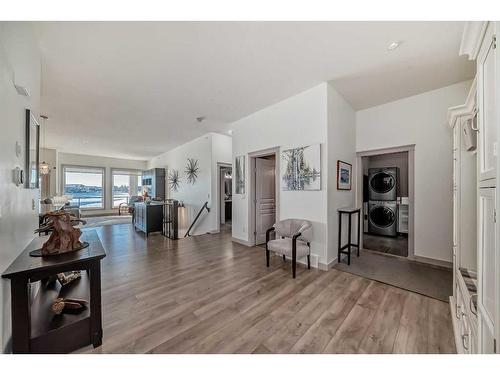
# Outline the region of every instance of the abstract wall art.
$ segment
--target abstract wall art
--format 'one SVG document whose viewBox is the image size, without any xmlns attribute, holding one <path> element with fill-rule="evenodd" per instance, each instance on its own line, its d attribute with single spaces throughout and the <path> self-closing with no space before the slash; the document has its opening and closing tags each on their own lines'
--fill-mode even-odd
<svg viewBox="0 0 500 375">
<path fill-rule="evenodd" d="M 351 190 L 352 170 L 352 165 L 346 162 L 339 160 L 338 159 L 337 166 L 337 189 L 340 190 Z"/>
<path fill-rule="evenodd" d="M 174 169 L 172 169 L 169 173 L 168 179 L 170 190 L 176 192 L 178 191 L 180 184 L 180 179 L 178 170 Z"/>
<path fill-rule="evenodd" d="M 241 156 L 237 156 L 235 160 L 235 194 L 245 194 L 245 156 L 243 155 Z"/>
<path fill-rule="evenodd" d="M 199 170 L 198 161 L 197 159 L 189 158 L 185 169 L 186 178 L 188 183 L 193 184 L 195 183 L 198 177 Z"/>
<path fill-rule="evenodd" d="M 282 175 L 282 190 L 288 191 L 307 190 L 321 190 L 321 155 L 320 144 L 314 144 L 281 151 L 281 159 L 282 163 L 281 167 Z"/>
</svg>

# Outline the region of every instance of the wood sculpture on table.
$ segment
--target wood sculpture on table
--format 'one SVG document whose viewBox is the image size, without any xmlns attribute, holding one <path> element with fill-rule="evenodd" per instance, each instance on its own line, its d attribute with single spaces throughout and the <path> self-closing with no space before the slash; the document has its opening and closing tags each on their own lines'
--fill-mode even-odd
<svg viewBox="0 0 500 375">
<path fill-rule="evenodd" d="M 45 242 L 40 250 L 35 250 L 29 254 L 33 256 L 47 256 L 61 254 L 79 250 L 88 246 L 88 243 L 80 241 L 81 231 L 79 228 L 75 228 L 74 225 L 81 223 L 86 224 L 86 221 L 82 220 L 70 215 L 69 213 L 63 210 L 52 212 L 47 213 L 45 217 L 46 221 L 39 229 L 35 230 L 35 233 L 51 232 L 49 239 Z"/>
<path fill-rule="evenodd" d="M 58 297 L 52 304 L 51 309 L 56 315 L 60 315 L 62 313 L 78 313 L 85 309 L 88 302 L 82 299 L 68 298 L 64 298 Z"/>
</svg>

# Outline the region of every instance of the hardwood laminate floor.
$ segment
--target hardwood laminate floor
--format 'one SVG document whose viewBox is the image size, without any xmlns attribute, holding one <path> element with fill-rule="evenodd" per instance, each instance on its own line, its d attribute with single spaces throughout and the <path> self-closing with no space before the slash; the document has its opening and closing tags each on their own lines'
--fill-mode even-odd
<svg viewBox="0 0 500 375">
<path fill-rule="evenodd" d="M 297 278 L 292 280 L 289 261 L 285 263 L 281 257 L 271 257 L 271 267 L 266 268 L 263 249 L 256 247 L 250 248 L 231 242 L 231 234 L 226 231 L 219 234 L 198 236 L 174 242 L 160 235 L 152 235 L 147 239 L 128 224 L 96 227 L 107 254 L 102 266 L 103 345 L 95 349 L 90 346 L 77 351 L 81 353 L 451 353 L 455 352 L 448 304 L 440 301 L 338 270 L 322 271 L 298 266 Z"/>
</svg>

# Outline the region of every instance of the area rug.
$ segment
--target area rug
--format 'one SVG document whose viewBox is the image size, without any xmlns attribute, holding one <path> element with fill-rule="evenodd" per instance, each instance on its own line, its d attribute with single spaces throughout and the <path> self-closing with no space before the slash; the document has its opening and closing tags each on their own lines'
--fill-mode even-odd
<svg viewBox="0 0 500 375">
<path fill-rule="evenodd" d="M 333 268 L 404 289 L 446 302 L 449 302 L 449 296 L 453 293 L 452 288 L 453 284 L 452 280 L 453 276 L 452 270 L 407 260 L 408 259 L 384 255 L 362 250 L 359 258 L 355 256 L 354 250 L 351 256 L 351 265 L 347 266 L 347 259 L 345 255 L 342 255 L 342 262 L 333 266 Z"/>
<path fill-rule="evenodd" d="M 90 228 L 109 225 L 124 224 L 132 224 L 132 217 L 129 215 L 117 215 L 113 216 L 103 216 L 87 217 L 81 218 L 88 223 L 82 227 L 86 228 Z"/>
</svg>

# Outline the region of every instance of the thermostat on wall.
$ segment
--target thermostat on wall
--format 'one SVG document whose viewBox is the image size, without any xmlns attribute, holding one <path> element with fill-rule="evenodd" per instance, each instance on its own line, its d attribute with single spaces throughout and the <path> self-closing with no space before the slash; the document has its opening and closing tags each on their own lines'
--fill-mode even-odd
<svg viewBox="0 0 500 375">
<path fill-rule="evenodd" d="M 16 167 L 13 171 L 13 182 L 17 185 L 15 186 L 23 185 L 24 183 L 24 175 L 23 170 L 22 170 L 18 167 Z"/>
</svg>

